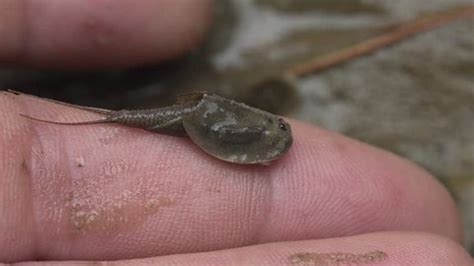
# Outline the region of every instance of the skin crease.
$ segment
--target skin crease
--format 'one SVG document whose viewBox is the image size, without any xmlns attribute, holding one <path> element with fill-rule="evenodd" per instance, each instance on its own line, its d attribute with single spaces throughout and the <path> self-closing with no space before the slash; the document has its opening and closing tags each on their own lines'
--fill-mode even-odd
<svg viewBox="0 0 474 266">
<path fill-rule="evenodd" d="M 321 240 L 317 241 L 313 240 L 288 242 L 280 242 L 219 251 L 179 255 L 164 256 L 151 259 L 143 259 L 127 260 L 119 262 L 111 262 L 110 265 L 197 265 L 227 265 L 230 260 L 241 265 L 282 265 L 289 264 L 298 265 L 299 260 L 294 258 L 296 254 L 308 253 L 321 255 L 328 254 L 335 256 L 341 253 L 347 253 L 359 255 L 374 253 L 382 251 L 385 255 L 375 260 L 375 262 L 360 265 L 459 265 L 472 265 L 472 258 L 456 243 L 436 235 L 422 233 L 389 232 L 385 233 L 374 233 L 355 236 Z M 306 264 L 302 263 L 299 265 L 321 265 L 319 264 Z M 36 265 L 33 263 L 24 263 L 23 265 Z M 334 263 L 331 265 L 347 265 Z"/>
<path fill-rule="evenodd" d="M 376 265 L 424 264 L 469 265 L 471 259 L 458 243 L 462 237 L 459 218 L 452 200 L 444 188 L 429 174 L 410 163 L 391 154 L 339 135 L 290 119 L 295 141 L 289 153 L 270 166 L 238 166 L 211 158 L 186 139 L 159 135 L 114 125 L 72 127 L 35 123 L 19 117 L 18 112 L 46 119 L 65 121 L 78 121 L 99 118 L 93 114 L 21 96 L 0 93 L 0 245 L 0 262 L 39 261 L 23 264 L 47 264 L 49 260 L 106 260 L 148 258 L 112 262 L 119 264 L 186 264 L 204 262 L 220 264 L 241 263 L 289 263 L 289 257 L 299 252 L 366 254 L 372 251 L 383 251 L 388 257 Z M 0 2 L 0 58 L 1 62 L 27 65 L 96 67 L 121 64 L 131 66 L 172 56 L 199 39 L 200 26 L 208 24 L 209 1 L 141 1 L 141 9 L 129 6 L 132 1 L 90 1 L 78 0 L 34 1 L 6 0 Z M 97 40 L 96 30 L 79 32 L 85 21 L 89 21 L 89 29 L 95 25 L 113 25 L 116 38 L 136 43 L 122 49 L 114 45 L 102 49 L 90 40 Z M 142 20 L 168 31 L 157 39 L 156 31 L 138 27 L 134 23 L 144 24 Z M 103 14 L 103 6 L 112 2 L 118 3 L 113 14 Z M 203 253 L 160 256 L 218 249 Z M 162 16 L 157 16 L 153 6 L 161 8 Z M 35 15 L 27 14 L 26 10 L 35 10 Z M 91 14 L 98 22 L 90 21 Z M 196 30 L 188 25 L 197 25 Z"/>
</svg>

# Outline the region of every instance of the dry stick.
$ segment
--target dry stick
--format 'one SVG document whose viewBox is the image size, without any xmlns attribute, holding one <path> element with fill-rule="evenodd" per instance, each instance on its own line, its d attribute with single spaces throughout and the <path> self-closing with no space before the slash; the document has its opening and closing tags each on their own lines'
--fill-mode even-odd
<svg viewBox="0 0 474 266">
<path fill-rule="evenodd" d="M 345 49 L 328 54 L 324 56 L 315 58 L 303 63 L 295 65 L 286 70 L 285 74 L 291 77 L 297 77 L 316 72 L 365 54 L 371 53 L 376 50 L 402 40 L 414 34 L 429 30 L 455 20 L 465 17 L 469 17 L 474 15 L 474 5 L 465 7 L 453 9 L 408 22 L 401 25 L 392 31 L 356 44 Z"/>
</svg>

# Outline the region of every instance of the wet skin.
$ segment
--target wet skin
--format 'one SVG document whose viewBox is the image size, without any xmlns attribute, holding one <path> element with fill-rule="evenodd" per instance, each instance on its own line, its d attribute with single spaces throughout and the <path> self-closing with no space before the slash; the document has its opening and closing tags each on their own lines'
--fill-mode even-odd
<svg viewBox="0 0 474 266">
<path fill-rule="evenodd" d="M 270 113 L 214 94 L 202 93 L 192 93 L 178 97 L 177 104 L 167 107 L 145 110 L 125 110 L 115 111 L 90 107 L 72 106 L 77 108 L 103 114 L 104 118 L 99 120 L 80 122 L 60 122 L 44 120 L 21 114 L 25 117 L 37 121 L 63 125 L 82 125 L 106 123 L 115 123 L 143 129 L 148 131 L 177 136 L 189 136 L 192 141 L 210 155 L 216 158 L 229 162 L 241 164 L 266 164 L 280 157 L 288 151 L 292 143 L 291 126 L 280 117 Z M 64 106 L 69 104 L 53 101 Z"/>
</svg>

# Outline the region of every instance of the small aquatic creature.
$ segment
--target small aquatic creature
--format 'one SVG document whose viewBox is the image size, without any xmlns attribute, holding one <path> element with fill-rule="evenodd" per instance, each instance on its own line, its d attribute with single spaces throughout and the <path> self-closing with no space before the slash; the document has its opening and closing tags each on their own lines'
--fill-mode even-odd
<svg viewBox="0 0 474 266">
<path fill-rule="evenodd" d="M 273 114 L 214 94 L 202 93 L 192 93 L 178 97 L 177 103 L 171 106 L 145 110 L 122 110 L 116 111 L 97 108 L 73 105 L 52 100 L 48 100 L 60 104 L 90 111 L 104 115 L 104 118 L 98 120 L 79 122 L 60 122 L 44 120 L 22 114 L 22 116 L 36 121 L 62 125 L 84 125 L 108 123 L 115 123 L 131 127 L 140 128 L 148 131 L 177 136 L 188 136 L 197 145 L 210 155 L 225 161 L 241 164 L 265 164 L 278 158 L 288 151 L 292 143 L 291 127 L 285 120 Z"/>
</svg>

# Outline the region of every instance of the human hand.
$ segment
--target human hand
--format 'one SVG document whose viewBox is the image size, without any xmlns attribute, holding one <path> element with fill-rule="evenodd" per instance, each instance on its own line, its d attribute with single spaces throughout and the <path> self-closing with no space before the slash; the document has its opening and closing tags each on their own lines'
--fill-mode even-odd
<svg viewBox="0 0 474 266">
<path fill-rule="evenodd" d="M 22 96 L 0 93 L 0 218 L 0 261 L 9 262 L 43 260 L 123 260 L 115 263 L 243 264 L 310 263 L 321 261 L 372 262 L 383 264 L 448 264 L 467 265 L 472 260 L 457 242 L 461 237 L 460 222 L 451 198 L 444 188 L 427 173 L 410 163 L 391 154 L 339 135 L 296 121 L 291 121 L 295 141 L 289 153 L 269 166 L 241 166 L 219 161 L 207 155 L 185 138 L 170 137 L 114 125 L 101 125 L 72 127 L 35 123 L 20 117 L 19 112 L 54 121 L 84 121 L 98 117 L 94 114 Z M 96 53 L 100 59 L 81 60 L 70 52 L 75 46 L 58 49 L 55 58 L 47 58 L 48 49 L 38 48 L 21 56 L 20 63 L 82 66 L 95 64 L 106 65 L 142 63 L 146 53 L 139 56 L 130 48 L 117 59 L 109 54 Z M 170 55 L 166 48 L 170 43 L 154 55 L 156 60 Z M 150 38 L 144 36 L 140 41 L 151 47 Z M 0 47 L 2 58 L 8 58 L 6 48 Z M 188 38 L 178 35 L 160 41 Z"/>
<path fill-rule="evenodd" d="M 94 119 L 98 115 L 22 95 L 0 93 L 0 119 L 1 181 L 0 192 L 2 196 L 0 234 L 1 261 L 46 260 L 111 260 L 145 258 L 126 263 L 245 264 L 302 263 L 306 260 L 324 260 L 374 261 L 390 264 L 467 263 L 471 258 L 456 242 L 462 237 L 459 221 L 453 202 L 444 188 L 426 172 L 406 161 L 386 152 L 336 134 L 292 120 L 294 143 L 287 155 L 269 166 L 243 166 L 222 162 L 207 155 L 185 138 L 171 137 L 115 125 L 65 126 L 37 123 L 22 118 L 17 114 L 22 113 L 56 121 L 84 121 Z M 193 252 L 204 253 L 163 256 L 171 254 Z"/>
</svg>

